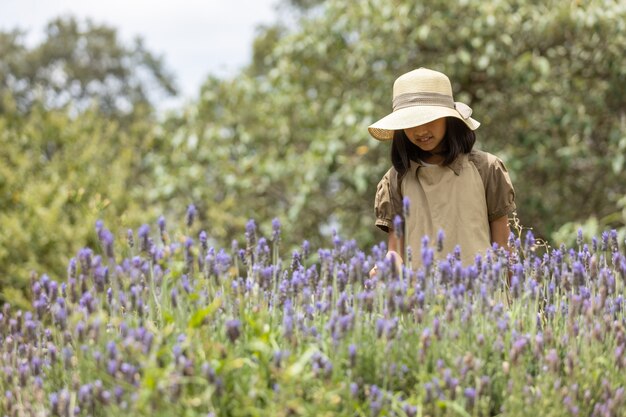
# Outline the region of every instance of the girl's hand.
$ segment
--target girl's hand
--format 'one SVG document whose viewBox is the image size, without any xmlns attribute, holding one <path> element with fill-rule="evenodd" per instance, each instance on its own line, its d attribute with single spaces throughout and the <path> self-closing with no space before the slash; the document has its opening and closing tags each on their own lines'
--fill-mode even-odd
<svg viewBox="0 0 626 417">
<path fill-rule="evenodd" d="M 403 262 L 402 258 L 396 251 L 390 250 L 386 254 L 385 258 L 391 260 L 395 270 L 400 271 L 402 267 Z M 374 277 L 376 274 L 378 269 L 376 265 L 370 270 L 369 274 L 370 278 Z"/>
<path fill-rule="evenodd" d="M 392 262 L 394 266 L 396 271 L 400 271 L 402 267 L 403 263 L 403 260 L 399 253 L 393 250 L 389 250 L 386 255 L 386 259 L 390 259 Z"/>
</svg>

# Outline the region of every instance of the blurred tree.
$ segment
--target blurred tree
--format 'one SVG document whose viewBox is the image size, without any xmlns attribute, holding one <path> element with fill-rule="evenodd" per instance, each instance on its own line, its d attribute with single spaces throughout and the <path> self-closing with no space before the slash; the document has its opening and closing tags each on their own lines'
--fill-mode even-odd
<svg viewBox="0 0 626 417">
<path fill-rule="evenodd" d="M 306 12 L 315 7 L 322 5 L 326 0 L 285 0 L 286 4 L 296 9 L 301 11 Z"/>
<path fill-rule="evenodd" d="M 153 134 L 154 125 L 150 118 L 137 119 L 125 127 L 95 110 L 87 110 L 77 117 L 63 110 L 48 110 L 36 104 L 26 116 L 15 109 L 0 114 L 0 304 L 6 300 L 25 308 L 24 295 L 31 272 L 48 274 L 56 279 L 64 278 L 69 259 L 85 246 L 95 248 L 99 245 L 95 231 L 95 221 L 101 218 L 116 235 L 116 245 L 125 246 L 123 227 L 133 227 L 156 218 L 160 212 L 159 208 L 145 205 L 143 196 L 153 182 L 147 174 L 144 155 L 159 150 L 158 138 Z"/>
<path fill-rule="evenodd" d="M 132 47 L 121 44 L 116 29 L 103 25 L 96 24 L 89 20 L 81 23 L 72 17 L 63 17 L 51 21 L 46 28 L 44 41 L 32 48 L 24 46 L 24 34 L 18 30 L 0 34 L 0 54 L 2 58 L 0 65 L 0 96 L 11 95 L 20 111 L 29 111 L 35 102 L 42 102 L 46 108 L 55 109 L 71 106 L 75 110 L 81 111 L 92 105 L 96 105 L 100 111 L 113 115 L 120 116 L 130 114 L 137 106 L 150 107 L 153 101 L 159 98 L 155 92 L 165 95 L 176 95 L 172 76 L 166 70 L 162 60 L 146 50 L 141 39 L 137 39 Z M 0 106 L 0 112 L 5 110 Z"/>
<path fill-rule="evenodd" d="M 135 227 L 161 213 L 158 207 L 145 206 L 145 196 L 154 184 L 152 167 L 147 164 L 149 153 L 162 151 L 167 135 L 157 135 L 157 121 L 149 93 L 159 86 L 166 94 L 174 93 L 170 77 L 163 71 L 163 63 L 144 48 L 139 40 L 131 50 L 120 43 L 115 30 L 89 22 L 82 24 L 68 17 L 48 24 L 46 40 L 32 49 L 24 47 L 20 32 L 0 33 L 0 197 L 0 302 L 7 300 L 25 307 L 24 294 L 31 271 L 63 277 L 69 260 L 81 247 L 98 245 L 94 229 L 95 220 L 102 218 L 119 237 L 121 226 Z"/>
<path fill-rule="evenodd" d="M 457 100 L 470 104 L 481 125 L 477 146 L 501 156 L 507 163 L 517 189 L 521 223 L 535 228 L 539 236 L 560 238 L 576 229 L 571 223 L 597 217 L 599 228 L 626 224 L 626 175 L 624 171 L 626 144 L 626 68 L 622 51 L 626 50 L 626 10 L 620 1 L 574 1 L 446 0 L 425 4 L 404 0 L 325 0 L 313 11 L 300 13 L 296 24 L 268 26 L 258 34 L 250 67 L 230 79 L 207 78 L 197 102 L 159 124 L 154 117 L 139 63 L 147 56 L 119 45 L 116 36 L 94 36 L 95 26 L 63 23 L 64 29 L 49 29 L 47 47 L 25 48 L 18 32 L 0 34 L 0 235 L 0 285 L 5 298 L 10 287 L 25 288 L 30 270 L 63 275 L 67 259 L 85 244 L 96 244 L 93 223 L 103 217 L 112 229 L 153 221 L 157 214 L 182 215 L 190 201 L 198 206 L 200 225 L 221 245 L 242 237 L 246 220 L 254 217 L 268 235 L 271 218 L 278 217 L 283 223 L 283 250 L 292 249 L 306 238 L 313 244 L 327 244 L 333 228 L 365 247 L 385 238 L 374 226 L 373 203 L 376 184 L 389 166 L 389 143 L 378 143 L 367 134 L 366 126 L 391 111 L 391 86 L 398 75 L 420 66 L 442 70 L 451 78 Z M 114 97 L 132 105 L 133 118 L 118 117 L 128 109 Z M 159 60 L 148 61 L 160 69 Z M 88 105 L 94 96 L 98 106 Z"/>
<path fill-rule="evenodd" d="M 523 225 L 533 226 L 538 234 L 547 238 L 564 222 L 582 221 L 593 215 L 612 220 L 610 226 L 622 226 L 626 220 L 620 213 L 620 199 L 626 192 L 626 179 L 623 168 L 626 145 L 626 117 L 622 98 L 626 93 L 626 68 L 622 51 L 626 50 L 626 12 L 621 1 L 547 2 L 498 0 L 487 2 L 477 0 L 429 2 L 366 0 L 349 1 L 327 0 L 315 13 L 303 14 L 292 30 L 271 26 L 260 34 L 255 45 L 254 60 L 249 70 L 231 79 L 209 79 L 203 86 L 198 104 L 178 124 L 174 167 L 186 166 L 169 174 L 163 196 L 175 200 L 182 195 L 193 195 L 204 207 L 216 238 L 238 237 L 247 217 L 267 219 L 277 215 L 285 221 L 286 239 L 294 245 L 305 238 L 319 242 L 334 226 L 366 246 L 384 237 L 373 228 L 373 199 L 376 184 L 389 165 L 389 144 L 378 143 L 368 136 L 366 126 L 390 111 L 391 87 L 396 76 L 422 65 L 448 73 L 458 100 L 471 104 L 476 118 L 482 122 L 476 146 L 499 155 L 507 162 L 517 189 L 519 212 Z M 160 170 L 167 161 L 163 158 L 156 163 Z"/>
</svg>

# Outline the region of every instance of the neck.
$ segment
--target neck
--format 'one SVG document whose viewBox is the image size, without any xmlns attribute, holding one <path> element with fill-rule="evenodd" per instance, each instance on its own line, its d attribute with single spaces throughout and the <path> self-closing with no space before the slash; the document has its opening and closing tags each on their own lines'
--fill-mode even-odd
<svg viewBox="0 0 626 417">
<path fill-rule="evenodd" d="M 443 162 L 445 158 L 443 157 L 441 153 L 432 153 L 424 159 L 424 163 L 425 162 L 429 164 L 434 164 L 438 165 L 442 163 Z"/>
</svg>

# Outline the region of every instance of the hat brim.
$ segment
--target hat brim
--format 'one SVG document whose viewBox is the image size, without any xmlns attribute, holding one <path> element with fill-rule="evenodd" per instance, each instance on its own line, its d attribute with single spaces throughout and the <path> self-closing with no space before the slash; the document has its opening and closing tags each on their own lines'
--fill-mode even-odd
<svg viewBox="0 0 626 417">
<path fill-rule="evenodd" d="M 405 129 L 421 125 L 443 117 L 455 117 L 462 121 L 472 130 L 476 130 L 481 124 L 471 117 L 463 118 L 457 110 L 452 108 L 441 106 L 425 106 L 421 105 L 408 107 L 397 110 L 386 116 L 368 127 L 369 134 L 376 139 L 381 141 L 393 139 L 394 131 Z"/>
</svg>

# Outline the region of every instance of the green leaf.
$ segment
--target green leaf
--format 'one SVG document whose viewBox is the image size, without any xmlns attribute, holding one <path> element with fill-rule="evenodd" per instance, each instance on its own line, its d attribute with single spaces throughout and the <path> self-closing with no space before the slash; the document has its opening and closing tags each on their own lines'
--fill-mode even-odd
<svg viewBox="0 0 626 417">
<path fill-rule="evenodd" d="M 221 305 L 222 299 L 220 298 L 215 298 L 211 304 L 195 312 L 189 320 L 188 323 L 188 328 L 192 329 L 201 327 L 204 323 L 206 319 L 216 311 Z"/>
<path fill-rule="evenodd" d="M 285 371 L 285 375 L 291 378 L 296 377 L 301 375 L 307 365 L 310 361 L 313 356 L 318 350 L 316 346 L 310 346 L 298 359 L 295 363 L 291 364 Z"/>
</svg>

